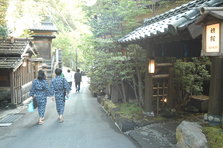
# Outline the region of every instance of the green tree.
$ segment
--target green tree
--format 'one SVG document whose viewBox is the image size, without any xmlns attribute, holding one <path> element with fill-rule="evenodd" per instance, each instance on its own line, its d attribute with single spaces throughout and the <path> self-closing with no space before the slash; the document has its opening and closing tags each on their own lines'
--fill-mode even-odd
<svg viewBox="0 0 223 148">
<path fill-rule="evenodd" d="M 189 95 L 195 95 L 202 94 L 203 90 L 203 86 L 204 82 L 209 80 L 210 79 L 210 75 L 208 69 L 207 69 L 210 65 L 210 61 L 208 58 L 204 57 L 205 58 L 193 58 L 189 61 L 177 60 L 175 64 L 174 65 L 174 75 L 175 89 L 177 90 L 178 96 L 178 104 L 184 105 L 187 103 Z"/>
<path fill-rule="evenodd" d="M 139 76 L 140 74 L 140 88 L 144 88 L 142 86 L 141 72 L 139 69 L 138 72 L 140 73 L 137 77 L 134 73 L 137 69 L 136 63 L 137 59 L 136 55 L 132 54 L 134 48 L 124 48 L 116 44 L 117 39 L 126 34 L 131 30 L 139 25 L 143 20 L 139 21 L 136 17 L 142 14 L 148 13 L 150 11 L 147 9 L 142 9 L 143 5 L 139 6 L 137 2 L 133 1 L 125 0 L 116 1 L 118 0 L 98 0 L 96 4 L 92 7 L 86 9 L 90 25 L 96 42 L 95 47 L 98 52 L 103 52 L 104 57 L 106 57 L 105 61 L 99 66 L 95 66 L 95 62 L 93 67 L 102 67 L 106 70 L 107 80 L 103 82 L 104 86 L 102 87 L 107 87 L 104 85 L 116 85 L 120 86 L 121 93 L 123 97 L 123 102 L 126 102 L 126 93 L 124 88 L 124 84 L 127 83 L 131 85 L 134 89 L 135 95 L 138 99 L 138 95 L 140 91 L 140 99 L 143 100 L 142 91 L 142 89 L 139 91 L 135 89 L 139 87 L 138 82 L 136 85 L 136 80 L 139 80 Z M 101 71 L 101 73 L 94 73 L 94 77 L 102 78 L 105 73 Z M 122 53 L 123 50 L 129 52 L 128 56 Z M 100 84 L 100 79 L 97 79 L 97 82 L 91 82 Z M 98 56 L 94 56 L 95 60 L 98 59 Z M 144 104 L 141 100 L 139 104 Z M 92 78 L 91 81 L 95 81 Z M 94 71 L 95 72 L 95 69 L 91 69 Z"/>
<path fill-rule="evenodd" d="M 6 18 L 6 13 L 8 6 L 8 0 L 0 0 L 0 37 L 4 37 L 7 36 L 7 32 L 6 21 L 5 16 Z"/>
</svg>

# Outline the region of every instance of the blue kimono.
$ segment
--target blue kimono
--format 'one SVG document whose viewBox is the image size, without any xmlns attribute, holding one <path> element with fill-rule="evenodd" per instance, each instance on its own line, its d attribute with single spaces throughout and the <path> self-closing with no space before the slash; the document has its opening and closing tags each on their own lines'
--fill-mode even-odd
<svg viewBox="0 0 223 148">
<path fill-rule="evenodd" d="M 42 80 L 36 79 L 34 81 L 33 79 L 31 90 L 30 88 L 30 93 L 29 95 L 33 97 L 37 97 L 36 98 L 38 109 L 39 116 L 43 118 L 45 113 L 46 104 L 47 102 L 47 98 L 50 94 L 50 91 L 48 83 L 46 80 Z"/>
<path fill-rule="evenodd" d="M 51 95 L 55 95 L 56 107 L 58 114 L 58 115 L 62 115 L 64 111 L 65 101 L 65 97 L 64 92 L 66 91 L 67 95 L 69 93 L 71 89 L 69 84 L 65 78 L 61 76 L 58 76 L 54 78 L 51 82 Z"/>
</svg>

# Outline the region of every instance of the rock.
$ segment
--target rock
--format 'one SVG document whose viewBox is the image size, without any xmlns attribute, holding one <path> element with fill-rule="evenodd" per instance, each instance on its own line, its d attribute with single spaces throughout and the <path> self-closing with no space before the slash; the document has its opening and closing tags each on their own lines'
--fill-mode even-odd
<svg viewBox="0 0 223 148">
<path fill-rule="evenodd" d="M 120 117 L 116 117 L 115 121 L 116 121 L 121 131 L 124 132 L 134 129 L 134 128 L 136 125 L 137 124 L 133 122 L 133 121 L 123 117 L 119 116 Z"/>
<path fill-rule="evenodd" d="M 206 112 L 204 115 L 204 121 L 208 121 L 208 116 Z"/>
<path fill-rule="evenodd" d="M 214 117 L 212 116 L 208 116 L 208 121 L 213 121 Z"/>
<path fill-rule="evenodd" d="M 98 103 L 101 104 L 102 100 L 104 97 L 105 96 L 99 96 L 98 94 L 97 99 Z"/>
<path fill-rule="evenodd" d="M 207 140 L 205 136 L 202 132 L 201 127 L 200 125 L 194 122 L 182 121 L 180 125 L 177 127 L 176 132 L 176 137 L 177 141 L 176 148 L 208 148 Z"/>
<path fill-rule="evenodd" d="M 219 122 L 220 124 L 221 120 L 219 117 L 214 117 L 214 120 L 213 118 L 214 122 Z"/>
<path fill-rule="evenodd" d="M 222 117 L 218 115 L 207 115 L 207 118 L 210 125 L 215 126 L 216 125 L 220 125 L 222 121 L 221 122 L 222 118 L 221 120 Z"/>
<path fill-rule="evenodd" d="M 149 117 L 154 117 L 154 115 L 155 117 L 154 112 L 143 112 L 143 114 Z"/>
</svg>

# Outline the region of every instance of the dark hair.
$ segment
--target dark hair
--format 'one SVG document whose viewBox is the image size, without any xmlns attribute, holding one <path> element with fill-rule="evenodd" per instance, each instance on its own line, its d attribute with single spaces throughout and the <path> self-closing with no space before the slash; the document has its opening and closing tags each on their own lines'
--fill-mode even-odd
<svg viewBox="0 0 223 148">
<path fill-rule="evenodd" d="M 62 74 L 62 70 L 60 68 L 56 68 L 55 73 L 58 77 L 60 75 Z"/>
<path fill-rule="evenodd" d="M 77 69 L 77 72 L 80 72 L 80 69 Z"/>
<path fill-rule="evenodd" d="M 38 73 L 37 79 L 40 80 L 45 80 L 46 78 L 45 74 L 43 70 L 39 70 Z"/>
<path fill-rule="evenodd" d="M 70 72 L 69 68 L 67 71 L 68 72 Z"/>
</svg>

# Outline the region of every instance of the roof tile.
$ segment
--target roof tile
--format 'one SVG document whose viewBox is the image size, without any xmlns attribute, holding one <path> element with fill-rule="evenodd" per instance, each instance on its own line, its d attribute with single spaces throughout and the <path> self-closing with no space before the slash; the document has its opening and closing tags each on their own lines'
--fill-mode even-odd
<svg viewBox="0 0 223 148">
<path fill-rule="evenodd" d="M 186 28 L 189 24 L 193 23 L 200 15 L 200 9 L 201 7 L 210 6 L 217 6 L 221 4 L 223 4 L 223 0 L 195 0 L 185 4 L 184 4 L 174 9 L 172 9 L 162 14 L 149 19 L 145 19 L 144 24 L 144 25 L 136 29 L 127 35 L 118 40 L 119 43 L 126 43 L 143 39 L 150 38 L 160 35 L 166 34 L 169 33 L 174 34 L 178 32 L 178 30 L 182 30 Z"/>
</svg>

